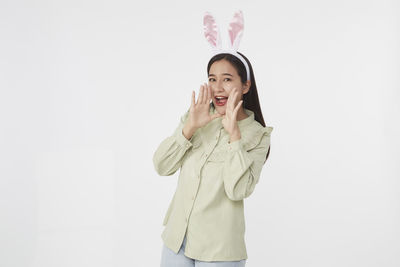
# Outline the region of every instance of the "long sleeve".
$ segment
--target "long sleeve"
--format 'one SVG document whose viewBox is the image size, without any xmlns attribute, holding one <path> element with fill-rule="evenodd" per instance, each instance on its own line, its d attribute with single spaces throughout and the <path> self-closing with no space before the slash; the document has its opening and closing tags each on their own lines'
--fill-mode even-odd
<svg viewBox="0 0 400 267">
<path fill-rule="evenodd" d="M 193 145 L 191 141 L 193 137 L 188 141 L 182 132 L 189 113 L 188 114 L 188 110 L 181 118 L 178 126 L 172 135 L 163 140 L 156 150 L 153 156 L 153 162 L 155 169 L 159 175 L 164 176 L 168 176 L 172 175 L 180 168 L 185 154 Z"/>
<path fill-rule="evenodd" d="M 224 162 L 222 173 L 223 177 L 225 191 L 228 197 L 232 200 L 241 200 L 249 196 L 250 196 L 259 180 L 261 171 L 264 164 L 270 143 L 270 133 L 264 132 L 259 144 L 247 152 L 245 148 L 244 148 L 242 139 L 240 139 L 228 144 L 228 151 L 227 158 Z"/>
</svg>

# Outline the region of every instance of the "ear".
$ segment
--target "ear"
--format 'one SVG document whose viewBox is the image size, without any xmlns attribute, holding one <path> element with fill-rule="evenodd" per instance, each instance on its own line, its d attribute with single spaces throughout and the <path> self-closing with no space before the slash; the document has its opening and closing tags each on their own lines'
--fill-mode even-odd
<svg viewBox="0 0 400 267">
<path fill-rule="evenodd" d="M 245 84 L 244 84 L 242 93 L 244 94 L 248 93 L 248 92 L 250 89 L 251 85 L 251 81 L 249 79 L 248 82 L 247 80 Z"/>
<path fill-rule="evenodd" d="M 244 28 L 244 22 L 243 15 L 242 11 L 237 11 L 234 15 L 233 19 L 229 25 L 229 30 L 228 30 L 230 38 L 231 43 L 230 44 L 233 50 L 237 51 L 241 40 Z"/>
<path fill-rule="evenodd" d="M 219 31 L 218 26 L 214 17 L 208 12 L 206 12 L 203 19 L 204 31 L 205 37 L 206 39 L 212 47 L 214 49 L 220 49 L 221 47 L 221 43 Z"/>
</svg>

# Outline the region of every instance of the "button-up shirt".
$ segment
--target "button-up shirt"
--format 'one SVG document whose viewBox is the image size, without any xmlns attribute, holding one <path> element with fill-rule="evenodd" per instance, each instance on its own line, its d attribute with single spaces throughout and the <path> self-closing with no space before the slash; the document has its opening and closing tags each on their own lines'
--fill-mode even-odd
<svg viewBox="0 0 400 267">
<path fill-rule="evenodd" d="M 240 139 L 230 142 L 230 136 L 221 123 L 222 117 L 216 118 L 197 130 L 189 140 L 185 138 L 182 131 L 189 115 L 189 109 L 180 119 L 180 123 L 172 135 L 163 140 L 155 152 L 153 158 L 154 167 L 158 174 L 164 176 L 170 176 L 180 169 L 176 190 L 163 220 L 164 229 L 161 235 L 164 244 L 177 254 L 186 235 L 185 255 L 190 258 L 205 261 L 235 261 L 247 259 L 247 254 L 244 235 L 245 231 L 245 224 L 243 200 L 251 195 L 259 180 L 261 171 L 270 145 L 270 137 L 273 127 L 268 126 L 264 127 L 254 119 L 254 113 L 250 110 L 243 108 L 248 117 L 237 122 L 241 135 Z M 217 112 L 214 106 L 210 104 L 210 114 Z"/>
</svg>

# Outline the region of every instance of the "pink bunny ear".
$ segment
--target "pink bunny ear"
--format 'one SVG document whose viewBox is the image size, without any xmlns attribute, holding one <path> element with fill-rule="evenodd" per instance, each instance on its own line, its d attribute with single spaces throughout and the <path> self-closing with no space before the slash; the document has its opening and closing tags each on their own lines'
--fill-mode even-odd
<svg viewBox="0 0 400 267">
<path fill-rule="evenodd" d="M 236 50 L 237 52 L 240 43 L 243 32 L 244 26 L 244 22 L 243 15 L 242 11 L 237 11 L 234 15 L 232 21 L 229 25 L 229 30 L 228 30 L 230 38 L 232 49 Z"/>
<path fill-rule="evenodd" d="M 220 47 L 220 39 L 219 35 L 218 26 L 214 17 L 208 12 L 206 12 L 204 16 L 203 22 L 204 26 L 204 32 L 206 40 L 209 42 L 214 49 Z"/>
</svg>

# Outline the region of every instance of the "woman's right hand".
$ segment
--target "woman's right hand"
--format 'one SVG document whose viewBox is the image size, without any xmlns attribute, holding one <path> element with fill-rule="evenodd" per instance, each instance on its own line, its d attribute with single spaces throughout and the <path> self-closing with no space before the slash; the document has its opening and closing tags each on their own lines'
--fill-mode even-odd
<svg viewBox="0 0 400 267">
<path fill-rule="evenodd" d="M 199 128 L 203 127 L 212 120 L 216 118 L 223 116 L 217 112 L 214 114 L 210 114 L 209 110 L 212 97 L 211 87 L 206 83 L 200 87 L 198 98 L 195 104 L 195 92 L 193 89 L 191 103 L 189 114 L 189 117 L 186 124 L 185 123 L 184 131 L 186 138 L 190 139 L 194 132 Z"/>
</svg>

